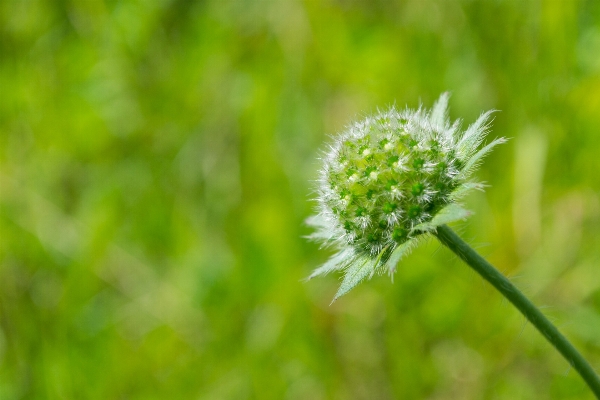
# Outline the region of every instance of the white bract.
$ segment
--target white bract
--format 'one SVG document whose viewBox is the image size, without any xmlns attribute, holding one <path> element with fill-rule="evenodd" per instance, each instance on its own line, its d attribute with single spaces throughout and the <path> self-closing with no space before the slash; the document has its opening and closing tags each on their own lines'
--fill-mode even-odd
<svg viewBox="0 0 600 400">
<path fill-rule="evenodd" d="M 431 110 L 421 108 L 398 110 L 393 107 L 352 124 L 336 138 L 325 155 L 318 186 L 318 213 L 307 221 L 317 230 L 311 237 L 336 247 L 339 251 L 311 274 L 309 278 L 337 270 L 344 271 L 344 278 L 335 298 L 346 293 L 364 279 L 382 271 L 393 273 L 400 258 L 409 252 L 419 238 L 443 224 L 466 218 L 470 214 L 456 202 L 471 189 L 481 189 L 483 185 L 470 181 L 470 177 L 482 159 L 496 145 L 504 142 L 505 138 L 497 138 L 479 150 L 486 135 L 491 111 L 485 112 L 464 132 L 460 130 L 460 120 L 450 123 L 447 113 L 448 93 L 443 93 Z"/>
</svg>

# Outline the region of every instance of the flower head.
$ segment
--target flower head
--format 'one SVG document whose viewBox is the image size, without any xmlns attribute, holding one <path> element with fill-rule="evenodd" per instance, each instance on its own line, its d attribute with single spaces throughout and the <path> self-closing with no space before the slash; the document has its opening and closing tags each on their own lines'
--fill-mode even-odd
<svg viewBox="0 0 600 400">
<path fill-rule="evenodd" d="M 450 123 L 447 113 L 448 93 L 443 93 L 430 111 L 422 108 L 398 110 L 394 107 L 352 124 L 336 138 L 325 155 L 318 186 L 318 214 L 309 219 L 308 223 L 317 229 L 311 237 L 336 246 L 338 251 L 330 260 L 313 272 L 309 278 L 336 270 L 344 270 L 344 280 L 335 298 L 343 295 L 364 279 L 382 271 L 393 273 L 399 260 L 416 244 L 417 240 L 440 225 L 466 218 L 470 213 L 462 208 L 457 202 L 467 191 L 484 186 L 469 179 L 483 158 L 494 146 L 506 140 L 500 137 L 479 149 L 487 133 L 488 123 L 492 111 L 485 112 L 463 132 L 460 128 L 460 120 Z"/>
</svg>

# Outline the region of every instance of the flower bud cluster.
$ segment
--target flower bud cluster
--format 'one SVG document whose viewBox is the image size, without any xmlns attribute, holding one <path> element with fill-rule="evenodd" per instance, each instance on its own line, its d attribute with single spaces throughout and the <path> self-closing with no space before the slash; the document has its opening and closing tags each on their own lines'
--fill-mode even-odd
<svg viewBox="0 0 600 400">
<path fill-rule="evenodd" d="M 338 269 L 345 269 L 346 275 L 338 296 L 344 293 L 365 277 L 373 274 L 376 269 L 387 264 L 391 273 L 402 254 L 393 257 L 394 252 L 405 252 L 416 238 L 444 223 L 464 218 L 467 214 L 455 204 L 459 196 L 477 185 L 469 181 L 469 177 L 484 156 L 497 144 L 504 142 L 502 137 L 477 150 L 485 137 L 490 112 L 485 113 L 464 132 L 460 132 L 460 120 L 450 124 L 447 115 L 448 94 L 443 94 L 431 110 L 420 108 L 416 110 L 391 108 L 352 124 L 336 138 L 325 155 L 318 188 L 319 213 L 309 222 L 318 229 L 313 237 L 337 244 L 340 252 L 322 267 L 316 270 L 310 277 Z"/>
<path fill-rule="evenodd" d="M 321 180 L 320 199 L 323 213 L 333 222 L 338 225 L 345 241 L 360 251 L 375 256 L 385 249 L 389 249 L 408 240 L 413 234 L 412 229 L 421 223 L 431 220 L 432 216 L 450 201 L 449 195 L 461 182 L 458 176 L 461 166 L 451 141 L 443 133 L 407 112 L 399 112 L 393 108 L 354 124 L 339 138 L 326 158 Z"/>
</svg>

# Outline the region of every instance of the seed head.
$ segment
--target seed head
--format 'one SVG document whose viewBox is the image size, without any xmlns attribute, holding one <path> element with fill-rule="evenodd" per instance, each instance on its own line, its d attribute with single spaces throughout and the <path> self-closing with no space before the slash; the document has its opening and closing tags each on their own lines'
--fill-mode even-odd
<svg viewBox="0 0 600 400">
<path fill-rule="evenodd" d="M 399 259 L 416 244 L 417 240 L 440 225 L 468 217 L 469 213 L 456 202 L 471 189 L 481 189 L 483 185 L 471 182 L 469 178 L 482 159 L 494 146 L 506 140 L 501 137 L 478 149 L 487 134 L 488 122 L 492 111 L 485 112 L 464 132 L 460 130 L 460 119 L 450 124 L 447 114 L 448 93 L 443 93 L 431 110 L 420 108 L 416 110 L 391 108 L 352 124 L 336 138 L 324 156 L 318 186 L 318 214 L 307 221 L 317 229 L 311 237 L 336 246 L 339 251 L 325 264 L 313 272 L 310 278 L 336 270 L 344 270 L 344 280 L 335 298 L 344 294 L 365 278 L 379 271 L 394 272 Z"/>
</svg>

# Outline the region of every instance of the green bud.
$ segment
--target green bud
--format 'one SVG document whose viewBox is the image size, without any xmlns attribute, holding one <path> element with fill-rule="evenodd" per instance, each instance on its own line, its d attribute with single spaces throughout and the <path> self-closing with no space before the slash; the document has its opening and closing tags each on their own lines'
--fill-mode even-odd
<svg viewBox="0 0 600 400">
<path fill-rule="evenodd" d="M 340 251 L 324 266 L 316 271 L 313 276 L 335 269 L 345 269 L 346 275 L 338 296 L 344 293 L 364 278 L 385 265 L 392 272 L 396 266 L 387 264 L 390 259 L 397 261 L 400 257 L 390 257 L 396 251 L 405 251 L 419 237 L 436 227 L 436 215 L 443 214 L 446 208 L 456 213 L 458 196 L 474 186 L 469 177 L 483 156 L 505 139 L 497 139 L 478 151 L 479 147 L 485 136 L 490 112 L 485 113 L 463 133 L 458 130 L 459 122 L 451 124 L 447 117 L 447 94 L 443 94 L 431 111 L 422 108 L 398 110 L 393 107 L 352 124 L 337 137 L 325 157 L 318 188 L 319 214 L 310 221 L 318 230 L 314 236 L 336 244 Z M 446 224 L 449 220 L 447 215 L 442 219 Z M 458 212 L 461 218 L 466 214 Z"/>
</svg>

